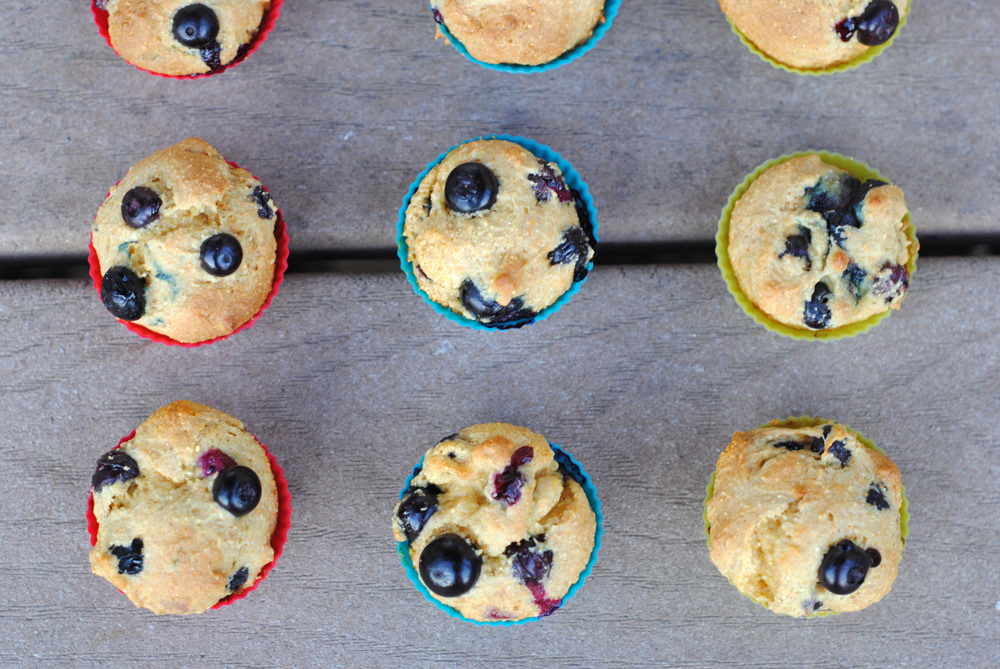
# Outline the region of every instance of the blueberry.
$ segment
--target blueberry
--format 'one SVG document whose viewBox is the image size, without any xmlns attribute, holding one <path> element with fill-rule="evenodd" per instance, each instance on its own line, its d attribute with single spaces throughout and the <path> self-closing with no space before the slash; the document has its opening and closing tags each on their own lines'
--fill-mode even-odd
<svg viewBox="0 0 1000 669">
<path fill-rule="evenodd" d="M 841 440 L 837 440 L 829 447 L 829 453 L 835 457 L 840 463 L 842 467 L 846 467 L 852 455 L 852 451 L 845 446 L 845 442 Z"/>
<path fill-rule="evenodd" d="M 905 294 L 908 288 L 909 280 L 908 270 L 905 266 L 886 262 L 876 276 L 873 282 L 872 293 L 883 298 L 886 304 L 890 304 L 894 300 Z"/>
<path fill-rule="evenodd" d="M 209 46 L 216 41 L 219 30 L 219 21 L 214 11 L 205 5 L 199 4 L 192 4 L 179 9 L 173 18 L 173 33 L 176 40 L 184 46 L 201 49 Z"/>
<path fill-rule="evenodd" d="M 419 535 L 427 521 L 438 509 L 438 496 L 443 492 L 438 486 L 431 484 L 424 488 L 411 488 L 408 494 L 400 504 L 397 511 L 397 517 L 408 541 L 412 542 Z"/>
<path fill-rule="evenodd" d="M 109 312 L 117 318 L 127 321 L 135 321 L 143 316 L 145 309 L 145 282 L 141 279 L 129 268 L 122 266 L 114 266 L 104 274 L 101 287 L 101 298 L 104 305 Z"/>
<path fill-rule="evenodd" d="M 212 70 L 217 70 L 222 68 L 221 57 L 221 46 L 216 40 L 210 44 L 200 49 L 200 56 L 203 62 Z"/>
<path fill-rule="evenodd" d="M 573 195 L 567 186 L 563 177 L 556 174 L 551 164 L 539 159 L 541 167 L 538 174 L 529 174 L 527 178 L 534 183 L 533 188 L 537 201 L 542 202 L 548 201 L 550 190 L 555 193 L 559 202 L 562 203 L 568 202 L 573 199 Z"/>
<path fill-rule="evenodd" d="M 842 41 L 847 42 L 857 33 L 859 43 L 869 46 L 876 46 L 887 42 L 895 32 L 899 24 L 899 15 L 898 10 L 894 3 L 888 0 L 872 0 L 860 16 L 847 18 L 839 23 L 835 28 Z"/>
<path fill-rule="evenodd" d="M 536 546 L 536 540 L 544 542 L 544 535 L 539 536 L 510 544 L 504 551 L 504 555 L 511 559 L 511 565 L 515 576 L 525 583 L 539 583 L 548 576 L 552 569 L 553 554 L 552 550 L 541 551 L 533 550 Z"/>
<path fill-rule="evenodd" d="M 880 552 L 876 549 L 870 548 L 865 551 L 871 559 L 871 567 L 874 568 L 878 567 L 881 563 L 882 559 Z"/>
<path fill-rule="evenodd" d="M 808 198 L 807 209 L 822 214 L 829 211 L 846 209 L 855 205 L 855 193 L 861 185 L 860 181 L 849 174 L 839 172 L 822 178 L 816 185 L 806 189 L 806 194 Z"/>
<path fill-rule="evenodd" d="M 273 219 L 274 213 L 271 207 L 270 196 L 269 192 L 261 185 L 256 185 L 246 199 L 253 202 L 258 206 L 257 212 L 259 217 L 265 219 Z"/>
<path fill-rule="evenodd" d="M 200 256 L 202 268 L 210 274 L 221 277 L 233 274 L 241 264 L 242 258 L 242 248 L 238 240 L 231 235 L 224 233 L 218 233 L 205 240 L 201 245 Z"/>
<path fill-rule="evenodd" d="M 222 451 L 217 449 L 210 449 L 201 454 L 198 459 L 198 463 L 203 477 L 209 477 L 227 468 L 235 465 L 236 463 L 229 455 Z"/>
<path fill-rule="evenodd" d="M 258 505 L 261 495 L 261 483 L 256 473 L 248 467 L 237 465 L 226 468 L 219 473 L 213 486 L 213 499 L 223 508 L 238 517 L 248 514 Z"/>
<path fill-rule="evenodd" d="M 589 249 L 585 232 L 579 227 L 572 227 L 565 231 L 561 244 L 547 254 L 551 265 L 563 264 L 569 262 L 575 262 L 574 281 L 581 281 L 588 274 L 587 265 Z"/>
<path fill-rule="evenodd" d="M 499 188 L 497 179 L 492 170 L 480 163 L 464 163 L 453 169 L 447 178 L 445 188 L 445 198 L 448 205 L 452 210 L 464 213 L 471 213 L 491 208 L 495 202 Z"/>
<path fill-rule="evenodd" d="M 118 558 L 118 567 L 119 573 L 134 575 L 140 573 L 143 568 L 143 542 L 141 538 L 134 538 L 130 546 L 112 545 L 108 548 L 111 554 Z"/>
<path fill-rule="evenodd" d="M 583 230 L 586 235 L 590 248 L 596 249 L 597 241 L 594 236 L 593 229 L 593 223 L 590 216 L 590 213 L 582 196 L 576 189 L 570 188 L 570 192 L 573 198 L 579 225 Z"/>
<path fill-rule="evenodd" d="M 466 279 L 461 285 L 459 291 L 460 300 L 463 305 L 475 318 L 489 325 L 495 325 L 533 319 L 536 313 L 523 307 L 523 300 L 519 298 L 514 298 L 505 306 L 483 297 L 471 279 Z"/>
<path fill-rule="evenodd" d="M 799 225 L 799 234 L 788 235 L 785 240 L 785 250 L 779 255 L 779 259 L 787 255 L 805 260 L 806 267 L 806 271 L 811 270 L 811 258 L 809 253 L 809 249 L 811 242 L 811 233 L 809 229 Z"/>
<path fill-rule="evenodd" d="M 126 224 L 135 229 L 143 228 L 159 218 L 162 201 L 158 194 L 152 189 L 142 186 L 135 186 L 124 195 L 121 205 L 121 215 Z"/>
<path fill-rule="evenodd" d="M 421 579 L 431 592 L 443 597 L 455 597 L 464 594 L 473 588 L 479 577 L 482 566 L 482 559 L 477 553 L 475 547 L 465 538 L 456 534 L 447 534 L 436 538 L 423 549 L 419 559 L 419 572 Z"/>
<path fill-rule="evenodd" d="M 885 489 L 884 485 L 880 483 L 872 482 L 866 497 L 866 503 L 873 506 L 880 511 L 890 509 L 890 504 L 885 496 Z"/>
<path fill-rule="evenodd" d="M 444 23 L 443 17 L 441 13 L 438 8 L 432 8 L 432 11 L 435 22 L 443 25 Z"/>
<path fill-rule="evenodd" d="M 531 462 L 533 458 L 533 448 L 529 446 L 523 446 L 516 450 L 512 456 L 510 462 L 494 479 L 494 490 L 491 495 L 493 499 L 501 501 L 509 506 L 518 502 L 521 496 L 521 491 L 526 479 L 518 472 L 519 468 Z"/>
<path fill-rule="evenodd" d="M 849 540 L 843 540 L 830 548 L 824 557 L 819 572 L 819 580 L 821 585 L 833 594 L 840 595 L 846 595 L 854 592 L 862 585 L 872 564 L 872 557 L 862 549 Z"/>
<path fill-rule="evenodd" d="M 786 449 L 790 451 L 795 451 L 807 448 L 814 453 L 822 453 L 824 449 L 824 443 L 822 438 L 816 437 L 808 437 L 806 442 L 785 441 L 774 443 L 772 447 Z"/>
<path fill-rule="evenodd" d="M 249 574 L 248 567 L 244 566 L 235 572 L 230 578 L 227 585 L 227 589 L 231 592 L 234 592 L 241 588 L 247 581 Z"/>
<path fill-rule="evenodd" d="M 851 260 L 842 274 L 847 283 L 849 293 L 855 298 L 855 302 L 859 301 L 864 292 L 863 287 L 868 274 Z"/>
<path fill-rule="evenodd" d="M 115 449 L 106 453 L 99 458 L 95 472 L 92 478 L 92 486 L 95 493 L 100 492 L 104 486 L 126 481 L 136 478 L 140 473 L 138 465 L 132 457 L 120 449 Z"/>
<path fill-rule="evenodd" d="M 815 285 L 813 294 L 811 300 L 805 303 L 803 321 L 806 326 L 813 329 L 823 329 L 828 326 L 831 316 L 831 312 L 827 304 L 832 294 L 828 286 L 821 281 Z"/>
</svg>

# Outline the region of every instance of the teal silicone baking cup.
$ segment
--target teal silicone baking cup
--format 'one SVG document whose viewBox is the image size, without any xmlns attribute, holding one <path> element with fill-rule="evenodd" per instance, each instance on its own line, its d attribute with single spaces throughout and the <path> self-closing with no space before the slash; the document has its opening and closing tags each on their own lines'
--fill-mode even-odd
<svg viewBox="0 0 1000 669">
<path fill-rule="evenodd" d="M 502 72 L 523 73 L 541 72 L 548 71 L 575 60 L 593 48 L 609 29 L 619 10 L 622 0 L 607 0 L 604 9 L 604 21 L 596 26 L 590 39 L 578 46 L 564 53 L 552 61 L 540 65 L 492 64 L 481 61 L 470 55 L 466 47 L 451 33 L 443 22 L 437 23 L 441 32 L 457 51 L 469 60 L 485 68 Z"/>
<path fill-rule="evenodd" d="M 601 546 L 603 517 L 601 510 L 601 505 L 594 486 L 590 478 L 576 460 L 557 445 L 549 442 L 554 452 L 555 459 L 583 489 L 595 515 L 596 525 L 593 550 L 586 566 L 564 597 L 559 608 L 562 609 L 581 587 L 596 562 L 598 552 Z M 425 598 L 450 616 L 479 625 L 490 626 L 510 626 L 523 624 L 542 619 L 539 617 L 527 618 L 519 620 L 479 621 L 465 617 L 456 609 L 443 603 L 432 596 L 420 579 L 409 555 L 409 541 L 397 542 L 397 550 L 408 577 Z M 413 480 L 422 471 L 423 457 L 406 480 L 400 494 L 400 500 L 404 497 Z"/>
<path fill-rule="evenodd" d="M 427 166 L 410 186 L 399 211 L 397 226 L 397 249 L 402 269 L 415 292 L 437 312 L 451 321 L 476 329 L 489 331 L 514 329 L 543 320 L 557 311 L 576 294 L 587 277 L 573 283 L 553 304 L 543 309 L 530 319 L 490 325 L 465 317 L 434 301 L 420 288 L 414 272 L 414 268 L 408 257 L 408 246 L 404 231 L 406 211 L 415 192 L 428 173 L 450 153 L 460 146 L 473 141 L 484 140 L 503 140 L 518 144 L 542 160 L 554 163 L 558 166 L 568 186 L 578 193 L 587 211 L 592 229 L 591 234 L 595 251 L 599 241 L 597 211 L 587 185 L 568 161 L 547 146 L 522 137 L 502 134 L 481 136 L 454 146 L 442 153 Z M 592 262 L 587 265 L 588 276 L 593 267 Z"/>
</svg>

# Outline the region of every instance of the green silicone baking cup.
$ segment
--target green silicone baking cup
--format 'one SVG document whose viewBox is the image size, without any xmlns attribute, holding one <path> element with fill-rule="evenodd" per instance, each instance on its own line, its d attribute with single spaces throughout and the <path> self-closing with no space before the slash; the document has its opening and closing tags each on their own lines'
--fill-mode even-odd
<svg viewBox="0 0 1000 669">
<path fill-rule="evenodd" d="M 554 454 L 554 459 L 568 471 L 573 479 L 580 484 L 595 515 L 596 528 L 593 548 L 589 559 L 584 569 L 562 599 L 561 610 L 582 585 L 594 566 L 602 542 L 603 528 L 603 517 L 600 500 L 590 477 L 573 457 L 557 445 L 549 442 Z M 482 626 L 513 626 L 541 620 L 541 617 L 532 617 L 516 620 L 481 621 L 466 617 L 457 610 L 434 597 L 420 579 L 409 554 L 409 541 L 397 542 L 397 550 L 408 577 L 420 593 L 440 610 L 455 618 Z M 406 480 L 400 494 L 402 500 L 410 486 L 413 479 L 421 472 L 423 465 L 423 457 Z"/>
<path fill-rule="evenodd" d="M 777 427 L 795 429 L 807 427 L 813 427 L 833 422 L 822 418 L 804 416 L 790 417 L 783 419 L 777 419 L 760 426 L 760 428 Z M 900 532 L 904 549 L 909 530 L 909 518 L 908 503 L 905 493 L 905 486 L 901 485 L 901 500 L 899 512 L 900 518 Z M 711 545 L 710 526 L 707 513 L 709 500 L 713 497 L 716 478 L 716 473 L 714 469 L 710 476 L 706 491 L 703 513 L 704 529 L 709 549 Z M 848 426 L 840 424 L 853 434 L 862 445 L 884 455 L 884 451 L 875 445 L 872 441 Z M 834 611 L 828 611 L 807 615 L 806 619 L 824 617 L 841 613 Z M 745 596 L 763 607 L 768 608 L 766 604 L 740 591 Z"/>
<path fill-rule="evenodd" d="M 906 23 L 912 4 L 911 0 L 894 33 L 890 39 L 884 43 L 870 48 L 857 57 L 845 62 L 823 68 L 808 69 L 798 68 L 779 62 L 762 51 L 743 34 L 739 30 L 728 16 L 724 14 L 729 22 L 732 30 L 743 44 L 753 53 L 772 66 L 790 73 L 815 76 L 834 74 L 853 69 L 870 61 L 879 55 L 894 42 Z"/>
<path fill-rule="evenodd" d="M 735 205 L 756 179 L 769 169 L 794 158 L 816 154 L 823 162 L 841 169 L 862 180 L 874 179 L 891 183 L 881 173 L 860 161 L 827 151 L 805 151 L 785 155 L 763 163 L 750 173 L 732 193 L 720 217 L 716 239 L 717 262 L 729 291 L 743 311 L 765 328 L 784 336 L 802 340 L 832 340 L 853 337 L 875 326 L 892 313 L 891 309 L 874 315 L 864 320 L 831 329 L 819 330 L 798 329 L 772 319 L 749 300 L 742 291 L 733 271 L 728 253 L 728 243 L 730 220 Z M 909 210 L 902 220 L 906 225 L 904 233 L 909 241 L 909 256 L 906 265 L 911 281 L 916 271 L 919 244 Z"/>
</svg>

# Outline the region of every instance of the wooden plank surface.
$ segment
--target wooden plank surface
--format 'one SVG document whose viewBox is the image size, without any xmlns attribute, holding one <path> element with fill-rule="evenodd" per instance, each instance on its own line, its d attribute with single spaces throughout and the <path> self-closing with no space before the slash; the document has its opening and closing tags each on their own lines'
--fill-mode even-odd
<svg viewBox="0 0 1000 669">
<path fill-rule="evenodd" d="M 1000 61 L 1000 3 L 990 0 L 918 2 L 896 45 L 866 67 L 834 77 L 795 77 L 764 64 L 740 44 L 712 0 L 628 0 L 604 40 L 582 59 L 552 72 L 523 76 L 488 71 L 465 60 L 448 43 L 433 41 L 434 26 L 425 0 L 296 0 L 289 2 L 268 41 L 247 62 L 222 76 L 196 81 L 167 80 L 137 71 L 117 57 L 98 34 L 85 3 L 13 1 L 0 24 L 0 148 L 0 258 L 85 253 L 90 223 L 109 186 L 122 177 L 129 166 L 158 149 L 192 135 L 200 135 L 265 181 L 286 213 L 293 250 L 392 250 L 396 212 L 409 184 L 429 161 L 449 146 L 478 135 L 499 132 L 524 135 L 551 146 L 572 162 L 593 190 L 605 242 L 636 244 L 710 239 L 728 194 L 755 165 L 784 153 L 812 147 L 838 151 L 871 163 L 903 188 L 919 231 L 925 234 L 1000 233 L 1000 192 L 998 188 L 1000 80 L 995 64 Z"/>
<path fill-rule="evenodd" d="M 997 396 L 1000 260 L 923 260 L 902 310 L 862 337 L 828 344 L 792 341 L 765 331 L 738 310 L 713 266 L 599 268 L 573 300 L 551 319 L 520 331 L 485 333 L 462 328 L 440 317 L 415 296 L 401 274 L 291 275 L 260 323 L 224 342 L 192 350 L 149 344 L 112 321 L 85 281 L 0 282 L 0 462 L 5 491 L 0 503 L 0 665 L 38 661 L 71 665 L 450 666 L 791 666 L 995 666 L 1000 633 L 1000 511 Z M 108 583 L 90 573 L 84 508 L 95 459 L 161 405 L 181 397 L 203 402 L 240 417 L 280 460 L 290 484 L 294 512 L 285 554 L 267 580 L 246 601 L 196 617 L 157 617 L 134 607 Z M 707 478 L 732 432 L 791 414 L 823 415 L 859 429 L 887 451 L 901 469 L 914 517 L 898 580 L 886 600 L 862 612 L 807 622 L 776 617 L 737 593 L 711 565 L 702 531 L 702 502 Z M 405 476 L 426 448 L 461 426 L 501 419 L 531 427 L 570 450 L 592 474 L 605 510 L 605 543 L 590 579 L 567 607 L 541 622 L 509 629 L 487 629 L 450 619 L 423 600 L 405 577 L 390 534 L 390 513 Z"/>
</svg>

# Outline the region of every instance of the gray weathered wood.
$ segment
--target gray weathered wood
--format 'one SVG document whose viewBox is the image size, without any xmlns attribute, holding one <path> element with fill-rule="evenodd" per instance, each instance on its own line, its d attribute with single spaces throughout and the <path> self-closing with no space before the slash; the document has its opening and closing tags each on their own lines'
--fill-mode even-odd
<svg viewBox="0 0 1000 669">
<path fill-rule="evenodd" d="M 190 135 L 200 135 L 265 181 L 286 213 L 293 250 L 393 249 L 396 212 L 410 182 L 441 150 L 482 133 L 522 134 L 551 146 L 573 163 L 590 185 L 600 210 L 601 236 L 607 242 L 634 243 L 710 239 L 728 194 L 755 165 L 781 154 L 807 148 L 826 148 L 870 162 L 903 188 L 920 232 L 940 234 L 1000 232 L 998 81 L 1000 5 L 992 0 L 918 2 L 897 43 L 870 65 L 839 76 L 818 78 L 789 75 L 765 64 L 740 44 L 712 0 L 628 0 L 603 42 L 580 60 L 549 73 L 520 76 L 488 71 L 465 60 L 448 43 L 433 41 L 434 26 L 425 0 L 290 0 L 268 42 L 247 62 L 221 76 L 195 82 L 167 80 L 142 73 L 116 57 L 96 31 L 86 2 L 15 2 L 6 5 L 0 31 L 0 118 L 0 257 L 84 253 L 90 223 L 109 186 L 141 157 Z"/>
<path fill-rule="evenodd" d="M 765 331 L 738 310 L 713 266 L 600 268 L 572 301 L 551 319 L 519 331 L 482 334 L 445 321 L 415 296 L 401 274 L 291 276 L 260 323 L 222 343 L 191 350 L 148 343 L 113 322 L 85 282 L 9 282 L 0 284 L 0 467 L 5 476 L 0 516 L 0 663 L 210 665 L 353 666 L 712 666 L 729 662 L 753 666 L 994 666 L 1000 634 L 1000 499 L 995 442 L 1000 426 L 996 409 L 1000 315 L 992 306 L 1000 287 L 1000 260 L 923 260 L 903 309 L 863 337 L 826 344 L 792 341 Z M 84 507 L 94 460 L 158 407 L 179 397 L 204 402 L 240 417 L 285 466 L 295 509 L 285 555 L 260 589 L 232 607 L 189 618 L 156 617 L 134 607 L 108 583 L 90 573 Z M 545 621 L 510 629 L 485 629 L 450 619 L 423 600 L 403 575 L 390 533 L 391 508 L 407 473 L 428 446 L 457 428 L 490 419 L 526 424 L 571 451 L 593 475 L 605 509 L 605 543 L 591 578 L 566 608 Z M 702 500 L 708 475 L 732 432 L 791 414 L 823 415 L 859 429 L 887 451 L 901 468 L 913 512 L 912 530 L 896 585 L 886 599 L 865 611 L 816 621 L 796 621 L 772 615 L 737 593 L 710 564 L 702 530 Z"/>
</svg>

